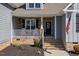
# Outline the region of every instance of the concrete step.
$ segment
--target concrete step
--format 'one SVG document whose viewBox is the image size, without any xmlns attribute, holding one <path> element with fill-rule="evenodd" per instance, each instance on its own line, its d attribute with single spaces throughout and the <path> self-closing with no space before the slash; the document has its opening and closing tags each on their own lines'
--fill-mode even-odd
<svg viewBox="0 0 79 59">
<path fill-rule="evenodd" d="M 62 45 L 43 45 L 46 47 L 65 47 Z"/>
<path fill-rule="evenodd" d="M 46 42 L 43 44 L 48 44 L 53 45 L 54 44 L 63 45 L 63 43 L 55 42 Z"/>
<path fill-rule="evenodd" d="M 60 40 L 54 40 L 48 39 L 50 40 L 45 40 L 45 42 L 55 42 L 62 43 L 62 41 Z"/>
<path fill-rule="evenodd" d="M 48 48 L 44 47 L 45 49 L 52 50 L 64 50 L 64 48 L 60 47 L 61 48 L 53 47 L 46 47 Z"/>
<path fill-rule="evenodd" d="M 45 38 L 44 48 L 46 49 L 53 50 L 64 50 L 64 46 L 63 45 L 62 40 L 56 40 L 51 37 L 46 37 L 48 38 Z"/>
<path fill-rule="evenodd" d="M 45 47 L 63 47 L 65 46 L 59 45 L 45 45 Z"/>
</svg>

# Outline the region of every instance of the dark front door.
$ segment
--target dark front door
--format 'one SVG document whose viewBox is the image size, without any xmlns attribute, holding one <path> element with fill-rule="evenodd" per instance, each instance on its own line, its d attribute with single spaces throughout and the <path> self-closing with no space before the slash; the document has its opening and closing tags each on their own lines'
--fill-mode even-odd
<svg viewBox="0 0 79 59">
<path fill-rule="evenodd" d="M 47 36 L 51 35 L 51 22 L 46 22 L 46 35 L 49 35 Z"/>
</svg>

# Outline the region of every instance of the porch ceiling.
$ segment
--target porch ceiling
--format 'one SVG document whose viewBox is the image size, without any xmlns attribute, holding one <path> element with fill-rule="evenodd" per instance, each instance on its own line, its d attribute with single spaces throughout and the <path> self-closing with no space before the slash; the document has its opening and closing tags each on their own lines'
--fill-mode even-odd
<svg viewBox="0 0 79 59">
<path fill-rule="evenodd" d="M 45 9 L 39 10 L 27 10 L 26 8 L 26 10 L 22 8 L 18 8 L 12 12 L 13 17 L 14 16 L 23 17 L 36 17 L 45 16 L 43 17 L 47 16 L 45 17 L 51 16 L 60 15 L 64 14 L 63 9 L 69 4 L 67 3 L 50 3 L 53 5 L 48 9 L 50 10 L 43 10 Z M 21 6 L 23 4 L 18 5 Z M 47 5 L 47 7 L 48 7 L 48 6 Z"/>
</svg>

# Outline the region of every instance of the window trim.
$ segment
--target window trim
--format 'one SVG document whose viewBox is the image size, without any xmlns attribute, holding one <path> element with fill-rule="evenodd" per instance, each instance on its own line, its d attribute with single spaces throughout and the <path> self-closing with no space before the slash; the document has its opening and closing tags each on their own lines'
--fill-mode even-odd
<svg viewBox="0 0 79 59">
<path fill-rule="evenodd" d="M 36 8 L 35 6 L 35 2 L 34 4 L 34 8 L 29 8 L 29 3 L 26 3 L 26 9 L 43 9 L 43 3 L 40 3 L 40 8 Z"/>
<path fill-rule="evenodd" d="M 32 23 L 31 22 L 32 20 L 35 21 L 35 27 L 36 29 L 36 19 L 25 19 L 25 29 L 28 30 L 35 30 L 33 29 L 31 29 Z M 26 29 L 26 24 L 27 26 L 26 21 L 28 21 L 29 20 L 30 22 L 30 29 Z"/>
</svg>

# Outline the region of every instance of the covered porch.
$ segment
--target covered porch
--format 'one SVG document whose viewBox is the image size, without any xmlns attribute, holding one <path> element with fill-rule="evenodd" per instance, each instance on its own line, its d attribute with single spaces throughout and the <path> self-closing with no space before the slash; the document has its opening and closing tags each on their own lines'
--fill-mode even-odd
<svg viewBox="0 0 79 59">
<path fill-rule="evenodd" d="M 44 36 L 51 36 L 55 38 L 55 17 L 54 16 L 50 17 L 14 17 L 13 15 L 13 21 L 12 19 L 13 27 L 13 32 L 14 30 L 13 34 L 14 38 L 15 36 L 19 37 L 18 36 L 40 36 L 41 32 L 40 34 L 40 30 L 43 26 L 44 33 Z M 35 32 L 34 30 L 37 29 L 39 30 L 36 32 L 39 32 L 35 34 L 37 35 L 35 35 L 34 31 Z M 43 24 L 42 25 L 42 23 L 43 23 Z M 25 31 L 25 32 L 24 33 L 24 31 Z"/>
<path fill-rule="evenodd" d="M 29 39 L 30 42 L 31 40 L 30 44 L 33 44 L 33 39 L 36 38 L 42 37 L 42 42 L 43 48 L 48 48 L 48 45 L 52 43 L 61 43 L 59 42 L 62 41 L 62 33 L 61 35 L 62 31 L 62 16 L 54 16 L 50 17 L 52 16 L 48 17 L 50 16 L 46 17 L 17 17 L 13 16 L 12 22 L 13 26 L 13 39 L 18 39 L 16 38 L 25 39 Z M 63 26 L 65 24 L 64 22 Z M 51 44 L 53 45 L 55 44 Z"/>
<path fill-rule="evenodd" d="M 54 41 L 52 40 L 56 41 L 57 40 L 62 41 L 63 39 L 61 38 L 65 36 L 65 32 L 64 34 L 65 30 L 65 20 L 62 19 L 65 19 L 65 14 L 64 16 L 63 8 L 67 5 L 63 4 L 64 5 L 58 4 L 60 7 L 60 8 L 55 7 L 56 4 L 55 4 L 51 6 L 53 7 L 51 8 L 55 8 L 56 9 L 52 9 L 50 12 L 48 9 L 47 13 L 44 9 L 42 10 L 37 10 L 39 11 L 35 10 L 37 11 L 33 10 L 26 10 L 22 8 L 19 8 L 12 12 L 14 13 L 12 13 L 13 17 L 12 21 L 13 27 L 13 33 L 12 31 L 13 35 L 13 38 L 20 38 L 29 39 L 30 40 L 31 39 L 32 40 L 33 38 L 40 37 L 41 35 L 42 39 L 42 44 L 44 48 L 46 40 L 48 40 L 52 41 L 50 40 Z M 38 32 L 36 36 L 35 32 L 36 30 L 34 29 L 38 29 L 37 32 Z"/>
</svg>

